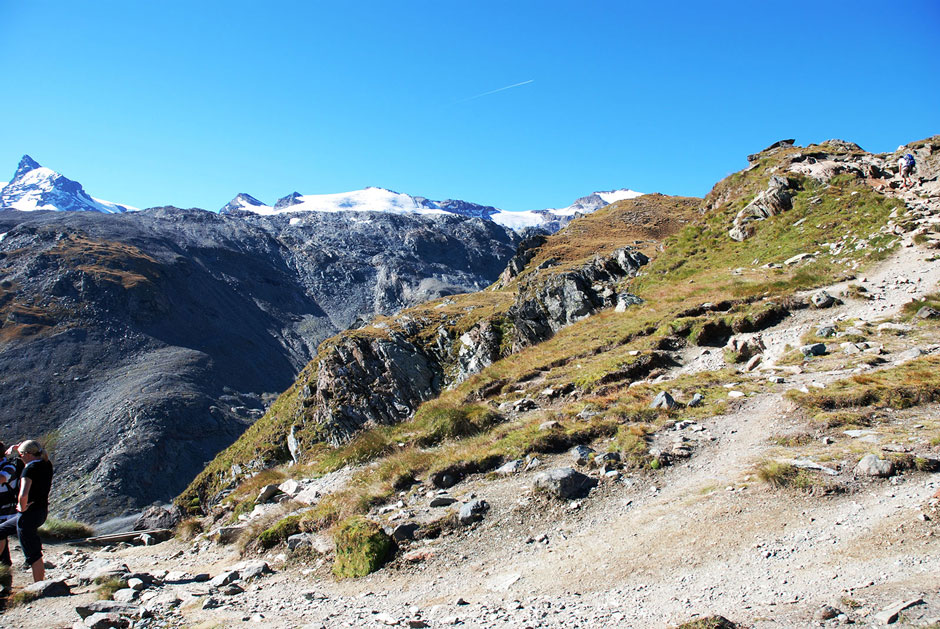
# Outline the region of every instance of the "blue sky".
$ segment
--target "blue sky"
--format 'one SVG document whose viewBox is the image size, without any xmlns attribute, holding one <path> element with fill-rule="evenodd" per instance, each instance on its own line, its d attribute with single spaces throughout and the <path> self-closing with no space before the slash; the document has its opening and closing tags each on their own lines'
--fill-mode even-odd
<svg viewBox="0 0 940 629">
<path fill-rule="evenodd" d="M 892 151 L 899 145 L 940 132 L 940 3 L 934 1 L 874 2 L 510 2 L 386 1 L 334 2 L 140 2 L 0 0 L 0 182 L 10 178 L 24 153 L 78 181 L 94 196 L 139 207 L 168 204 L 216 210 L 241 191 L 270 203 L 295 190 L 305 194 L 340 192 L 374 185 L 435 199 L 458 198 L 515 210 L 563 206 L 591 191 L 627 187 L 647 192 L 703 196 L 718 179 L 747 165 L 744 157 L 783 137 L 805 144 L 839 136 L 870 151 Z"/>
</svg>

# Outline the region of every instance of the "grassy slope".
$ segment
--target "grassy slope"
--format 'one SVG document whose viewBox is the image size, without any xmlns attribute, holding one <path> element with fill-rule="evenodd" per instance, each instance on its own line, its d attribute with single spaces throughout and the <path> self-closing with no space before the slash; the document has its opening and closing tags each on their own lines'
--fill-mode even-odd
<svg viewBox="0 0 940 629">
<path fill-rule="evenodd" d="M 801 188 L 790 211 L 757 224 L 756 235 L 741 243 L 726 236 L 735 214 L 759 192 L 795 147 L 762 156 L 757 166 L 724 179 L 705 200 L 713 208 L 699 215 L 699 201 L 652 195 L 614 205 L 580 219 L 550 239 L 522 274 L 533 273 L 540 263 L 552 257 L 562 263 L 546 271 L 552 272 L 636 241 L 654 260 L 626 288 L 647 302 L 624 313 L 605 311 L 564 329 L 548 341 L 504 359 L 422 407 L 412 422 L 367 431 L 339 450 L 308 441 L 302 466 L 291 467 L 291 475 L 318 475 L 354 462 L 376 461 L 376 466 L 358 476 L 347 491 L 325 502 L 312 518 L 312 529 L 367 510 L 410 480 L 454 465 L 470 471 L 490 469 L 497 461 L 531 452 L 555 451 L 605 435 L 614 437 L 639 465 L 649 464 L 641 438 L 666 418 L 645 408 L 657 388 L 651 385 L 629 388 L 631 370 L 650 361 L 658 344 L 677 330 L 689 335 L 715 318 L 739 323 L 798 290 L 826 284 L 850 275 L 854 268 L 888 255 L 894 239 L 879 232 L 898 204 L 850 177 L 840 177 L 827 186 L 790 176 Z M 266 416 L 230 448 L 221 454 L 180 498 L 188 504 L 212 494 L 232 463 L 269 455 L 302 409 L 299 393 L 315 375 L 312 365 Z M 508 307 L 513 297 L 514 282 L 501 291 L 491 291 L 448 299 L 442 313 L 439 302 L 417 307 L 381 323 L 392 328 L 405 316 L 425 323 L 443 318 L 459 328 Z M 489 417 L 498 403 L 536 394 L 548 385 L 577 387 L 569 402 L 513 422 L 501 422 Z M 729 312 L 678 320 L 679 314 L 693 306 L 729 299 L 738 301 Z M 726 375 L 718 372 L 668 383 L 671 389 L 695 391 L 703 384 L 721 382 Z M 790 267 L 764 268 L 803 252 L 817 253 L 815 260 Z M 717 412 L 721 403 L 706 396 L 705 407 L 681 411 L 691 416 Z M 560 427 L 548 435 L 536 428 L 545 419 L 559 420 Z M 827 245 L 836 232 L 849 243 L 833 254 Z M 388 328 L 371 326 L 351 334 L 386 334 Z M 587 420 L 577 415 L 586 406 L 600 411 Z M 248 488 L 234 493 L 234 501 L 250 499 Z M 663 252 L 653 241 L 663 238 Z"/>
</svg>

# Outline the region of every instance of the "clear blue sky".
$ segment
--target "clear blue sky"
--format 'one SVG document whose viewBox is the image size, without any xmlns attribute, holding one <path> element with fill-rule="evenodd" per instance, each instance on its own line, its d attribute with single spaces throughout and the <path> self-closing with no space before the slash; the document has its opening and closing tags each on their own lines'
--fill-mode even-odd
<svg viewBox="0 0 940 629">
<path fill-rule="evenodd" d="M 591 191 L 627 187 L 642 191 L 701 196 L 722 176 L 746 166 L 745 155 L 788 136 L 803 144 L 838 137 L 856 142 L 869 151 L 891 151 L 899 144 L 940 133 L 940 4 L 934 0 L 771 2 L 481 1 L 177 2 L 0 0 L 0 182 L 10 178 L 22 153 L 78 181 L 94 196 L 140 207 L 167 204 L 216 210 L 241 191 L 269 203 L 295 190 L 305 194 L 339 192 L 374 185 L 435 199 L 458 198 L 515 210 L 563 206 Z"/>
</svg>

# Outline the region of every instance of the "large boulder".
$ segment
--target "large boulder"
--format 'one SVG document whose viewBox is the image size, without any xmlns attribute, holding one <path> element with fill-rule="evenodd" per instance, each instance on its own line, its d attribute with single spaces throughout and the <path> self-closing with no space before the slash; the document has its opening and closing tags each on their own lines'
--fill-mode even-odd
<svg viewBox="0 0 940 629">
<path fill-rule="evenodd" d="M 183 514 L 180 508 L 174 504 L 169 506 L 154 506 L 147 509 L 136 519 L 133 526 L 133 530 L 141 530 L 168 529 L 172 528 L 183 519 Z"/>
<path fill-rule="evenodd" d="M 386 560 L 394 547 L 394 543 L 390 536 L 377 524 L 360 516 L 356 516 L 345 521 L 338 528 L 334 536 L 336 551 L 333 572 L 339 578 L 364 576 L 378 569 Z"/>
<path fill-rule="evenodd" d="M 543 491 L 554 497 L 565 500 L 584 496 L 596 485 L 597 481 L 569 467 L 565 467 L 545 471 L 536 475 L 533 482 L 536 489 Z"/>
<path fill-rule="evenodd" d="M 878 477 L 888 477 L 893 475 L 894 471 L 894 467 L 892 462 L 888 460 L 882 459 L 873 454 L 868 454 L 860 460 L 855 469 L 855 473 L 859 476 Z"/>
</svg>

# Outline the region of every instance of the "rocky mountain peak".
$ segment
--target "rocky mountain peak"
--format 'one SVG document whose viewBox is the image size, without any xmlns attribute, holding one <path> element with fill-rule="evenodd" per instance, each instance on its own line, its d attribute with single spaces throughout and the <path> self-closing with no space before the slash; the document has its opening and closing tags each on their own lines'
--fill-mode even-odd
<svg viewBox="0 0 940 629">
<path fill-rule="evenodd" d="M 221 207 L 220 214 L 228 214 L 234 211 L 255 208 L 266 207 L 265 204 L 254 197 L 246 193 L 240 193 L 222 208 Z"/>
<path fill-rule="evenodd" d="M 41 168 L 40 164 L 28 155 L 24 155 L 20 161 L 13 178 L 13 182 L 29 172 L 36 169 Z"/>
<path fill-rule="evenodd" d="M 302 203 L 302 195 L 296 191 L 288 195 L 279 199 L 278 199 L 274 206 L 275 209 L 281 209 Z"/>
</svg>

